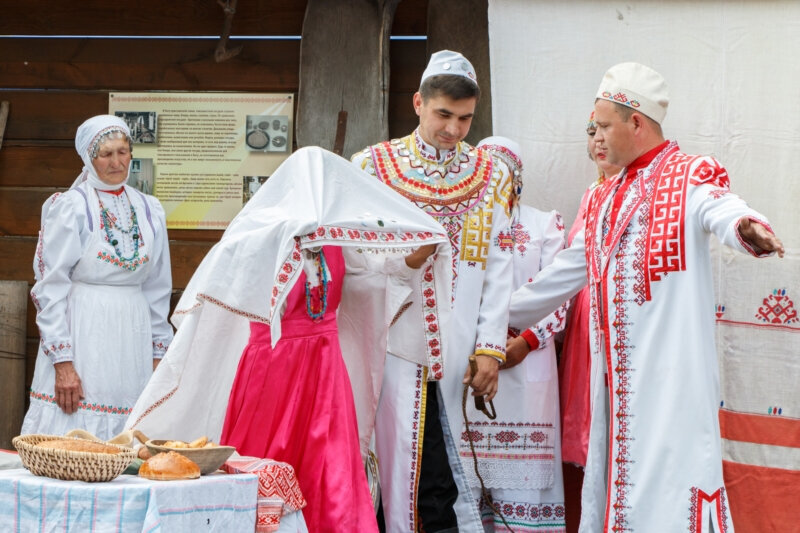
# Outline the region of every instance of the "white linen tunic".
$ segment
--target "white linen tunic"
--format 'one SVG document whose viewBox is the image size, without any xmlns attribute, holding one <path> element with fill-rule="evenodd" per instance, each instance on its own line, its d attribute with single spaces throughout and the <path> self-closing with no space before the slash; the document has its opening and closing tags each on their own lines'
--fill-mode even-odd
<svg viewBox="0 0 800 533">
<path fill-rule="evenodd" d="M 421 461 L 426 397 L 426 380 L 438 380 L 440 384 L 440 413 L 450 464 L 460 494 L 454 508 L 461 532 L 481 531 L 480 518 L 457 449 L 463 426 L 461 410 L 462 382 L 468 363 L 468 357 L 474 353 L 504 359 L 512 275 L 512 245 L 509 200 L 513 180 L 507 166 L 488 152 L 460 141 L 452 151 L 439 153 L 415 131 L 411 135 L 369 147 L 353 156 L 353 163 L 393 188 L 431 216 L 447 230 L 453 252 L 452 261 L 453 289 L 452 312 L 442 368 L 427 364 L 424 345 L 412 346 L 408 339 L 390 335 L 382 393 L 376 423 L 376 445 L 387 531 L 412 531 L 417 529 L 416 501 Z M 418 302 L 402 313 L 401 320 L 421 315 L 422 310 Z"/>
<path fill-rule="evenodd" d="M 464 426 L 459 439 L 459 452 L 476 501 L 480 499 L 480 484 L 474 471 L 469 435 L 478 458 L 479 471 L 496 507 L 515 531 L 547 531 L 553 533 L 565 531 L 565 512 L 560 447 L 558 379 L 555 349 L 551 337 L 565 327 L 567 305 L 563 306 L 529 329 L 538 344 L 519 365 L 499 372 L 498 392 L 493 401 L 497 415 L 496 420 L 490 420 L 474 408 L 474 402 L 467 402 L 467 412 L 470 422 L 470 434 Z M 564 246 L 564 226 L 560 214 L 555 211 L 545 212 L 526 205 L 515 207 L 511 228 L 514 242 L 513 287 L 517 288 L 532 280 L 537 273 L 551 262 Z M 501 519 L 486 505 L 479 503 L 485 531 L 507 531 Z"/>
<path fill-rule="evenodd" d="M 591 419 L 590 440 L 582 500 L 581 532 L 620 531 L 635 533 L 685 531 L 733 532 L 723 479 L 718 415 L 719 389 L 717 354 L 714 343 L 714 304 L 709 242 L 712 233 L 723 243 L 743 252 L 758 255 L 738 237 L 738 220 L 745 215 L 766 224 L 765 218 L 729 192 L 727 171 L 711 157 L 685 155 L 672 143 L 663 148 L 647 168 L 628 178 L 625 171 L 603 184 L 589 207 L 585 232 L 532 282 L 513 294 L 510 313 L 512 326 L 537 320 L 587 283 L 587 268 L 591 291 Z M 625 179 L 635 180 L 626 190 L 613 225 L 611 213 L 615 192 Z"/>
<path fill-rule="evenodd" d="M 109 439 L 121 431 L 128 415 L 152 372 L 153 359 L 163 355 L 172 338 L 172 328 L 167 322 L 171 289 L 171 274 L 164 212 L 158 200 L 128 187 L 120 196 L 96 190 L 86 182 L 70 190 L 49 198 L 43 209 L 42 226 L 34 266 L 37 281 L 30 294 L 36 308 L 41 339 L 30 395 L 30 408 L 25 418 L 21 433 L 63 434 L 74 428 L 87 430 L 102 439 Z M 75 413 L 68 415 L 55 404 L 54 386 L 55 374 L 54 363 L 72 361 L 82 385 L 84 397 Z M 134 256 L 133 237 L 115 236 L 124 260 L 120 259 L 106 233 L 100 207 L 101 201 L 109 211 L 109 218 L 124 227 L 130 227 L 131 207 L 135 212 L 139 229 L 138 256 Z"/>
</svg>

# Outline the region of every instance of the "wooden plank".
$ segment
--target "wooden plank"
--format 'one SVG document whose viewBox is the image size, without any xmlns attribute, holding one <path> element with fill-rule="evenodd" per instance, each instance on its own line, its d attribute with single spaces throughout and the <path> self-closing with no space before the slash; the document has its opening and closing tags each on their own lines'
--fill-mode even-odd
<svg viewBox="0 0 800 533">
<path fill-rule="evenodd" d="M 488 0 L 430 0 L 428 6 L 428 55 L 443 49 L 458 51 L 468 58 L 475 68 L 481 94 L 469 134 L 465 139 L 473 145 L 492 133 L 491 92 L 488 21 Z"/>
<path fill-rule="evenodd" d="M 35 365 L 39 344 L 39 338 L 38 337 L 28 337 L 26 340 L 26 373 L 25 389 L 26 393 L 30 390 L 34 373 Z M 29 405 L 29 396 L 26 395 L 26 411 Z"/>
<path fill-rule="evenodd" d="M 0 34 L 27 35 L 220 35 L 223 23 L 223 10 L 215 1 L 199 0 L 188 2 L 165 2 L 161 0 L 140 0 L 125 4 L 113 5 L 96 0 L 84 0 L 72 3 L 43 0 L 27 0 L 22 3 L 4 2 Z M 251 0 L 240 2 L 233 23 L 233 35 L 299 35 L 306 1 L 298 0 Z"/>
<path fill-rule="evenodd" d="M 127 71 L 125 65 L 111 66 L 98 61 L 82 64 L 82 84 L 87 90 L 63 89 L 59 87 L 75 87 L 64 79 L 72 69 L 64 54 L 63 61 L 51 58 L 30 67 L 39 73 L 27 82 L 32 83 L 41 81 L 52 73 L 62 72 L 61 82 L 49 81 L 47 86 L 53 89 L 44 91 L 36 89 L 3 91 L 3 99 L 11 102 L 4 147 L 20 145 L 19 141 L 30 141 L 40 139 L 64 141 L 64 146 L 71 146 L 77 126 L 90 116 L 108 112 L 108 90 L 92 90 L 109 83 L 118 90 L 139 90 L 130 84 L 141 84 L 134 73 Z M 259 92 L 277 91 L 296 92 L 298 82 L 299 46 L 292 52 L 296 55 L 292 73 L 280 74 L 290 67 L 287 65 L 273 70 L 275 59 L 263 58 L 264 64 L 255 67 L 256 74 L 252 73 L 250 67 L 230 73 L 227 83 L 234 90 L 251 90 L 254 82 Z M 390 57 L 393 65 L 390 80 L 390 103 L 395 91 L 416 91 L 426 61 L 424 41 L 392 41 L 390 45 Z M 213 60 L 209 58 L 200 90 L 218 90 L 222 88 L 214 73 Z M 165 69 L 181 69 L 183 75 L 188 75 L 189 68 L 154 63 L 147 66 L 145 78 L 152 79 L 161 75 Z M 19 69 L 23 59 L 19 56 L 8 58 L 0 53 L 0 77 L 7 79 L 13 76 L 3 76 L 3 72 Z M 90 41 L 86 45 L 98 54 L 103 44 L 98 41 Z M 145 89 L 167 89 L 160 82 L 155 81 Z M 195 81 L 189 80 L 181 89 L 198 89 Z M 107 73 L 106 68 L 119 72 L 119 76 L 115 78 Z M 252 81 L 238 82 L 237 78 L 246 78 L 252 74 Z M 133 71 L 145 68 L 141 65 L 129 65 Z M 264 73 L 274 70 L 278 73 L 272 76 Z M 270 88 L 269 83 L 280 86 Z M 53 79 L 60 77 L 54 73 Z"/>
<path fill-rule="evenodd" d="M 0 238 L 0 280 L 27 281 L 31 286 L 34 280 L 33 262 L 36 246 L 37 238 L 33 236 L 6 236 Z M 204 257 L 215 241 L 169 241 L 173 281 L 173 289 L 183 289 Z"/>
<path fill-rule="evenodd" d="M 41 206 L 48 197 L 58 189 L 11 187 L 0 188 L 0 235 L 7 236 L 33 236 L 38 235 L 40 223 Z M 4 278 L 8 280 L 17 278 Z"/>
<path fill-rule="evenodd" d="M 78 125 L 91 116 L 108 112 L 108 93 L 97 91 L 8 91 L 3 94 L 11 103 L 8 126 L 6 133 L 6 146 L 14 145 L 11 139 L 52 139 L 73 142 Z M 82 165 L 78 164 L 75 170 L 79 171 Z"/>
<path fill-rule="evenodd" d="M 97 0 L 83 0 L 79 2 L 53 2 L 49 0 L 26 0 L 22 2 L 3 2 L 0 23 L 0 35 L 220 35 L 223 24 L 223 11 L 215 1 L 197 0 L 190 2 L 165 2 L 161 0 L 141 0 L 125 4 L 113 5 Z M 232 26 L 232 36 L 288 35 L 300 36 L 306 5 L 306 0 L 249 0 L 239 2 Z M 402 0 L 393 28 L 393 35 L 425 35 L 427 0 Z"/>
<path fill-rule="evenodd" d="M 213 243 L 205 242 L 170 241 L 170 254 L 172 270 L 173 284 L 173 289 L 181 289 L 185 288 L 198 266 L 209 250 L 213 245 Z"/>
<path fill-rule="evenodd" d="M 25 281 L 31 284 L 34 278 L 33 267 L 33 260 L 37 241 L 36 237 L 12 237 L 6 236 L 0 238 L 0 279 L 6 280 Z"/>
<path fill-rule="evenodd" d="M 82 163 L 74 148 L 62 146 L 25 146 L 5 145 L 0 152 L 0 186 L 35 187 L 69 187 L 81 171 Z"/>
<path fill-rule="evenodd" d="M 298 85 L 298 71 L 300 42 L 296 40 L 249 40 L 235 41 L 245 47 L 239 55 L 222 63 L 214 61 L 215 40 L 191 40 L 151 39 L 134 41 L 123 39 L 86 39 L 80 38 L 60 39 L 48 38 L 44 39 L 0 39 L 0 78 L 6 88 L 50 88 L 134 90 L 213 90 L 270 92 L 293 91 Z"/>
<path fill-rule="evenodd" d="M 213 244 L 219 241 L 223 233 L 223 230 L 195 230 L 173 229 L 168 229 L 168 235 L 171 242 L 176 241 L 205 242 Z"/>
<path fill-rule="evenodd" d="M 3 416 L 0 416 L 0 449 L 11 449 L 11 439 L 19 434 L 25 410 L 25 389 L 26 345 L 25 310 L 28 303 L 27 286 L 24 282 L 0 280 L 0 385 L 0 400 Z"/>
</svg>

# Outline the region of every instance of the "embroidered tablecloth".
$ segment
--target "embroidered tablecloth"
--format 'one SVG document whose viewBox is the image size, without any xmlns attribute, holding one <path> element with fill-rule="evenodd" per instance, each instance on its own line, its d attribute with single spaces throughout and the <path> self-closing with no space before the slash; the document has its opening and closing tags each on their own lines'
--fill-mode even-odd
<svg viewBox="0 0 800 533">
<path fill-rule="evenodd" d="M 65 481 L 36 476 L 24 469 L 0 471 L 0 521 L 4 532 L 134 532 L 138 533 L 200 531 L 209 532 L 254 531 L 259 478 L 255 475 L 245 474 L 229 475 L 220 473 L 201 477 L 195 480 L 167 481 L 151 481 L 137 476 L 123 475 L 110 482 L 100 483 L 89 483 L 78 481 Z"/>
</svg>

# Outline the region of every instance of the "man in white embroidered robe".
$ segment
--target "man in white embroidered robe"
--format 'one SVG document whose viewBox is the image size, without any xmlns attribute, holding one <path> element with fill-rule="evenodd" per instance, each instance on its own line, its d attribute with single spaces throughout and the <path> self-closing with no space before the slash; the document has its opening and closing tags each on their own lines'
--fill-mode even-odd
<svg viewBox="0 0 800 533">
<path fill-rule="evenodd" d="M 581 532 L 620 531 L 638 533 L 683 531 L 729 533 L 733 531 L 723 479 L 718 418 L 719 390 L 717 355 L 714 343 L 713 290 L 709 246 L 711 233 L 727 246 L 758 257 L 784 252 L 782 244 L 772 233 L 765 218 L 730 192 L 727 172 L 714 158 L 681 154 L 676 143 L 665 141 L 660 126 L 668 104 L 666 85 L 659 73 L 637 63 L 622 63 L 606 72 L 597 94 L 594 112 L 598 127 L 595 139 L 611 163 L 626 168 L 616 177 L 605 182 L 589 206 L 585 231 L 546 270 L 511 296 L 510 324 L 520 326 L 536 321 L 588 283 L 591 289 L 591 431 L 582 499 Z"/>
<path fill-rule="evenodd" d="M 424 346 L 413 345 L 413 339 L 390 334 L 375 434 L 387 532 L 426 531 L 482 532 L 481 520 L 455 447 L 462 428 L 461 402 L 462 383 L 470 355 L 477 354 L 479 370 L 472 382 L 474 393 L 491 399 L 496 394 L 499 364 L 504 361 L 507 327 L 507 306 L 512 288 L 512 248 L 503 244 L 502 236 L 509 233 L 508 203 L 512 179 L 507 167 L 488 153 L 461 142 L 468 133 L 479 92 L 473 67 L 461 54 L 444 50 L 433 55 L 422 77 L 420 91 L 414 95 L 414 108 L 420 118 L 420 125 L 410 136 L 374 145 L 354 155 L 353 162 L 400 193 L 436 219 L 447 230 L 453 249 L 453 309 L 443 366 L 429 365 L 418 357 L 425 353 Z M 421 312 L 417 301 L 399 317 L 400 322 Z"/>
</svg>

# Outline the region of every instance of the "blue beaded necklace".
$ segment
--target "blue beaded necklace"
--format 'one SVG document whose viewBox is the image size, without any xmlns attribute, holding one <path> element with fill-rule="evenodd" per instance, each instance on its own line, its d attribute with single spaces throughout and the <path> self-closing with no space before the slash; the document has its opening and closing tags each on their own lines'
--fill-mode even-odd
<svg viewBox="0 0 800 533">
<path fill-rule="evenodd" d="M 326 263 L 324 256 L 321 250 L 318 252 L 312 252 L 313 258 L 317 268 L 317 276 L 320 281 L 320 288 L 316 290 L 319 292 L 320 308 L 315 310 L 313 304 L 313 300 L 311 291 L 312 287 L 308 281 L 305 282 L 305 288 L 306 308 L 308 316 L 315 321 L 319 321 L 324 317 L 327 307 L 327 302 L 328 282 Z"/>
<path fill-rule="evenodd" d="M 134 260 L 139 257 L 140 234 L 140 230 L 136 213 L 132 205 L 130 205 L 130 225 L 128 229 L 123 228 L 116 222 L 115 218 L 104 205 L 102 201 L 98 197 L 103 225 L 106 236 L 106 240 L 113 246 L 116 256 L 121 260 L 125 262 L 129 262 Z M 115 229 L 121 233 L 127 235 L 131 235 L 133 243 L 133 255 L 125 258 L 119 247 L 119 241 L 113 237 L 111 229 Z"/>
</svg>

